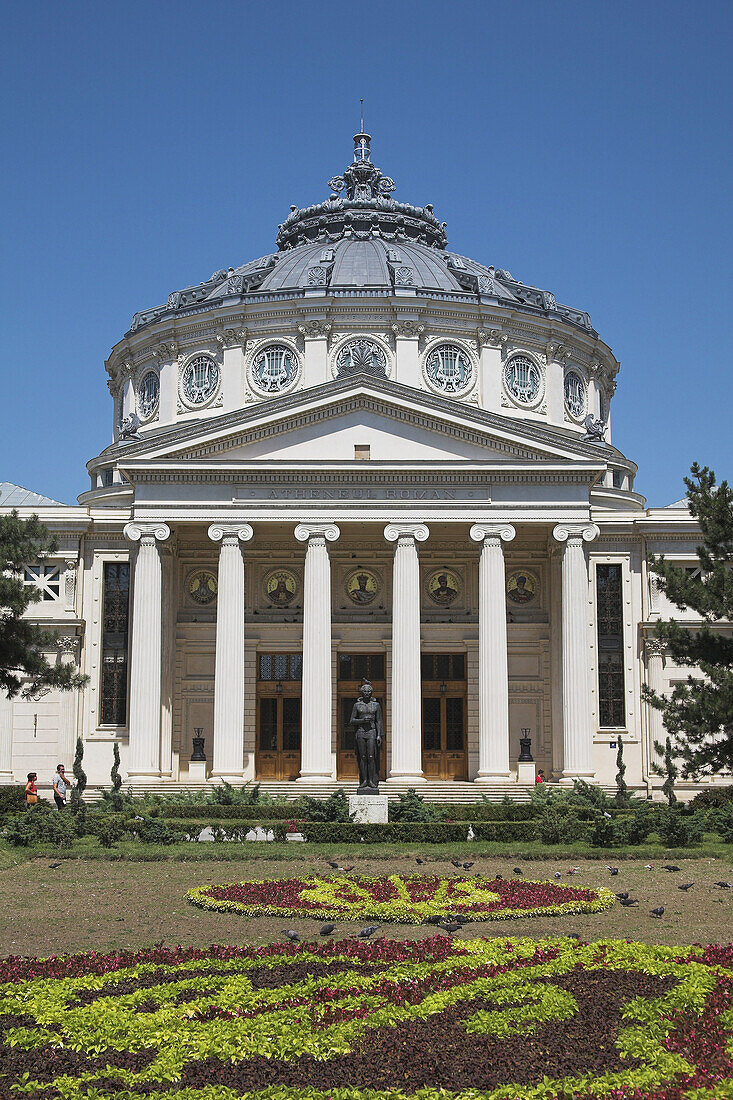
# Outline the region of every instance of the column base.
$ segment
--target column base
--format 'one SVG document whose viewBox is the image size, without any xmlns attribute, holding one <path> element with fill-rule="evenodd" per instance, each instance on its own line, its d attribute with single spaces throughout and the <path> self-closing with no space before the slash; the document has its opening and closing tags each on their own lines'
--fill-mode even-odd
<svg viewBox="0 0 733 1100">
<path fill-rule="evenodd" d="M 0 785 L 5 785 L 7 784 L 12 785 L 14 781 L 12 771 L 0 771 Z"/>
<path fill-rule="evenodd" d="M 590 783 L 595 781 L 595 773 L 590 772 L 588 773 L 563 773 L 561 778 L 559 780 L 559 785 L 571 787 L 576 780 L 582 780 Z"/>
<path fill-rule="evenodd" d="M 211 772 L 208 777 L 209 783 L 226 783 L 230 785 L 235 785 L 237 784 L 244 785 L 245 780 L 242 772 L 233 773 L 231 772 Z M 205 769 L 206 762 L 202 761 L 200 762 L 192 762 L 195 763 L 203 764 Z M 189 773 L 190 775 L 190 766 Z"/>
<path fill-rule="evenodd" d="M 509 772 L 492 773 L 484 772 L 479 772 L 473 781 L 475 784 L 510 784 L 516 781 L 515 776 Z"/>
<path fill-rule="evenodd" d="M 406 774 L 397 774 L 391 773 L 387 778 L 386 783 L 400 783 L 402 784 L 407 783 L 411 785 L 425 783 L 428 781 L 422 773 L 418 774 L 404 773 Z"/>
<path fill-rule="evenodd" d="M 318 784 L 334 782 L 333 774 L 329 772 L 330 773 L 316 773 L 300 774 L 295 780 L 296 783 L 311 784 Z"/>
</svg>

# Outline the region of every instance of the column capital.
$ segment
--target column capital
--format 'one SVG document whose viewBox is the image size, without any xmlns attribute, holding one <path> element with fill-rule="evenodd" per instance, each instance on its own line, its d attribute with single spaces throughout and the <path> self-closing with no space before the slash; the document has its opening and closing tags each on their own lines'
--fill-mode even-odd
<svg viewBox="0 0 733 1100">
<path fill-rule="evenodd" d="M 429 528 L 423 523 L 389 523 L 384 530 L 384 537 L 389 542 L 396 542 L 400 539 L 405 538 L 409 538 L 419 542 L 423 542 L 427 540 L 429 536 Z"/>
<path fill-rule="evenodd" d="M 470 538 L 478 543 L 490 538 L 497 538 L 505 542 L 510 542 L 516 537 L 516 530 L 514 526 L 508 523 L 496 524 L 490 524 L 479 523 L 472 525 L 470 531 Z"/>
<path fill-rule="evenodd" d="M 209 526 L 208 531 L 208 536 L 211 540 L 216 542 L 228 539 L 237 539 L 242 542 L 246 542 L 252 539 L 254 532 L 252 526 L 248 524 L 231 524 L 217 523 Z"/>
<path fill-rule="evenodd" d="M 579 540 L 590 542 L 597 538 L 600 534 L 600 529 L 596 523 L 562 523 L 555 526 L 553 530 L 553 537 L 557 542 L 564 543 L 570 540 Z"/>
<path fill-rule="evenodd" d="M 322 538 L 329 542 L 334 542 L 340 537 L 340 530 L 338 526 L 332 523 L 320 524 L 300 523 L 295 528 L 294 534 L 296 539 L 301 542 L 306 542 L 313 538 Z"/>
<path fill-rule="evenodd" d="M 155 523 L 143 523 L 131 522 L 126 524 L 123 530 L 124 537 L 130 541 L 134 542 L 138 542 L 144 539 L 152 539 L 162 542 L 168 539 L 171 533 L 170 529 L 166 523 L 159 521 Z"/>
<path fill-rule="evenodd" d="M 661 640 L 657 638 L 651 638 L 647 637 L 644 641 L 647 657 L 649 659 L 657 657 L 664 658 L 667 651 L 665 643 Z"/>
</svg>

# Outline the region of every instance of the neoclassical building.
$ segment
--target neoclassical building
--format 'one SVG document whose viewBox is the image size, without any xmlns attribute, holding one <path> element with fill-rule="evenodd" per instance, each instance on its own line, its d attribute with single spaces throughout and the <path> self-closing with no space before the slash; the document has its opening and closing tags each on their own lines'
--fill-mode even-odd
<svg viewBox="0 0 733 1100">
<path fill-rule="evenodd" d="M 452 251 L 433 209 L 394 200 L 395 184 L 371 162 L 369 134 L 354 138 L 354 158 L 322 203 L 292 210 L 277 232 L 275 251 L 169 295 L 163 304 L 138 313 L 106 361 L 114 442 L 88 464 L 90 486 L 71 508 L 8 484 L 0 486 L 0 508 L 38 514 L 60 539 L 57 557 L 29 564 L 24 579 L 43 595 L 31 613 L 55 631 L 54 661 L 76 661 L 90 679 L 84 693 L 0 702 L 0 782 L 19 781 L 30 768 L 49 779 L 59 759 L 70 765 L 76 737 L 83 737 L 89 784 L 108 785 L 114 742 L 119 743 L 126 784 L 137 790 L 257 780 L 280 792 L 324 791 L 355 782 L 354 736 L 348 721 L 362 678 L 369 678 L 384 711 L 385 742 L 381 765 L 388 791 L 419 785 L 431 799 L 526 793 L 536 767 L 560 782 L 579 777 L 612 784 L 618 738 L 623 736 L 629 785 L 650 792 L 653 742 L 662 735 L 661 718 L 640 700 L 644 681 L 662 690 L 688 672 L 671 666 L 652 635 L 655 619 L 670 612 L 647 571 L 647 555 L 658 551 L 694 569 L 697 531 L 684 502 L 652 510 L 635 488 L 636 467 L 612 443 L 611 416 L 619 364 L 584 313 L 508 273 Z M 532 763 L 518 767 L 521 737 L 530 738 Z"/>
</svg>

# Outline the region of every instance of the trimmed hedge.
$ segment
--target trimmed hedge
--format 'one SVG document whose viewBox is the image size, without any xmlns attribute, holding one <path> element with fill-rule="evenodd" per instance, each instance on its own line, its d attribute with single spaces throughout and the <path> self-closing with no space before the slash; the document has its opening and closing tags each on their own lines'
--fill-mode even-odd
<svg viewBox="0 0 733 1100">
<path fill-rule="evenodd" d="M 25 809 L 24 792 L 25 784 L 21 785 L 20 784 L 0 786 L 0 816 L 19 812 Z"/>
<path fill-rule="evenodd" d="M 160 805 L 159 817 L 171 819 L 184 819 L 208 822 L 228 820 L 245 821 L 255 820 L 259 823 L 267 821 L 285 821 L 294 820 L 303 814 L 298 813 L 297 799 L 286 804 L 276 803 L 269 804 L 265 803 L 218 804 L 209 802 L 199 804 L 182 802 Z"/>
<path fill-rule="evenodd" d="M 467 841 L 469 825 L 473 830 L 475 840 L 521 840 L 534 839 L 536 834 L 533 821 L 503 823 L 497 822 L 434 823 L 424 822 L 397 822 L 384 824 L 328 823 L 301 823 L 301 831 L 308 841 L 316 843 L 408 843 L 412 842 L 429 843 L 458 843 Z"/>
</svg>

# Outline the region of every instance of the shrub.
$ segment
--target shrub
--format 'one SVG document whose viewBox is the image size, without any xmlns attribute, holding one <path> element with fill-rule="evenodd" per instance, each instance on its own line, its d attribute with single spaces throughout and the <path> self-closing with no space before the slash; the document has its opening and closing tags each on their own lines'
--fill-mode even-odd
<svg viewBox="0 0 733 1100">
<path fill-rule="evenodd" d="M 7 814 L 17 813 L 25 809 L 24 794 L 24 786 L 18 785 L 9 785 L 5 786 L 0 786 L 0 815 L 3 816 Z"/>
<path fill-rule="evenodd" d="M 83 828 L 85 835 L 96 836 L 101 846 L 108 849 L 124 837 L 132 835 L 131 824 L 127 816 L 120 813 L 97 813 L 86 815 Z"/>
<path fill-rule="evenodd" d="M 87 783 L 87 777 L 82 766 L 84 751 L 83 742 L 81 737 L 77 737 L 75 755 L 73 765 L 73 773 L 75 780 L 75 784 L 72 789 L 70 799 L 71 809 L 76 812 L 80 810 L 83 805 L 83 796 Z"/>
<path fill-rule="evenodd" d="M 389 815 L 391 821 L 398 822 L 434 822 L 440 820 L 441 816 L 440 812 L 433 806 L 425 803 L 424 799 L 417 794 L 414 788 L 410 788 L 406 793 L 399 793 L 397 802 L 391 805 Z"/>
<path fill-rule="evenodd" d="M 733 805 L 729 804 L 723 808 L 709 811 L 708 820 L 711 828 L 714 829 L 725 843 L 733 843 Z"/>
<path fill-rule="evenodd" d="M 154 808 L 156 815 L 167 820 L 175 819 L 196 820 L 200 821 L 247 820 L 269 821 L 292 820 L 303 816 L 299 801 L 282 801 L 277 803 L 252 804 L 248 803 L 231 804 L 213 804 L 209 802 L 191 801 L 180 803 L 164 803 Z"/>
<path fill-rule="evenodd" d="M 553 844 L 570 842 L 584 837 L 587 832 L 587 826 L 576 813 L 550 803 L 536 822 L 536 834 L 543 843 Z"/>
<path fill-rule="evenodd" d="M 77 824 L 74 816 L 64 811 L 59 812 L 52 810 L 47 803 L 40 803 L 22 813 L 9 817 L 5 832 L 5 839 L 12 845 L 18 847 L 26 847 L 38 844 L 49 844 L 59 847 L 70 847 L 77 834 Z"/>
<path fill-rule="evenodd" d="M 619 837 L 617 827 L 612 817 L 607 817 L 600 813 L 596 817 L 592 823 L 589 833 L 589 839 L 592 846 L 597 847 L 615 847 L 619 842 Z"/>
<path fill-rule="evenodd" d="M 302 815 L 307 821 L 318 822 L 347 822 L 351 820 L 347 795 L 341 788 L 324 800 L 304 796 L 298 800 Z"/>
<path fill-rule="evenodd" d="M 626 766 L 623 757 L 623 740 L 619 734 L 617 742 L 618 747 L 616 759 L 617 773 L 615 777 L 616 787 L 616 791 L 614 801 L 617 807 L 624 807 L 628 804 L 629 798 L 627 785 L 625 781 Z"/>
<path fill-rule="evenodd" d="M 695 845 L 701 841 L 704 829 L 704 822 L 698 814 L 685 814 L 671 804 L 663 810 L 659 825 L 659 832 L 662 842 L 669 847 L 683 847 Z"/>
<path fill-rule="evenodd" d="M 720 787 L 712 787 L 702 791 L 695 795 L 688 805 L 691 810 L 721 808 L 729 806 L 733 806 L 733 784 Z M 4 788 L 0 788 L 1 793 Z"/>
<path fill-rule="evenodd" d="M 220 785 L 212 789 L 208 801 L 217 805 L 257 805 L 274 801 L 270 795 L 261 791 L 260 783 L 251 784 L 246 783 L 241 787 L 235 787 L 225 780 Z"/>
<path fill-rule="evenodd" d="M 150 817 L 142 818 L 136 817 L 130 821 L 130 828 L 136 839 L 144 843 L 169 844 L 185 839 L 187 834 L 186 830 L 174 827 L 159 819 Z"/>
<path fill-rule="evenodd" d="M 635 846 L 643 843 L 659 826 L 661 806 L 650 803 L 641 803 L 634 810 L 632 814 L 626 815 L 615 822 L 615 828 L 617 843 L 622 846 L 627 845 Z"/>
<path fill-rule="evenodd" d="M 316 843 L 418 843 L 433 844 L 466 842 L 469 828 L 473 830 L 475 840 L 533 840 L 536 834 L 534 822 L 518 822 L 504 823 L 494 822 L 456 823 L 434 822 L 392 822 L 385 824 L 321 823 L 303 822 L 301 829 L 307 840 Z"/>
</svg>

